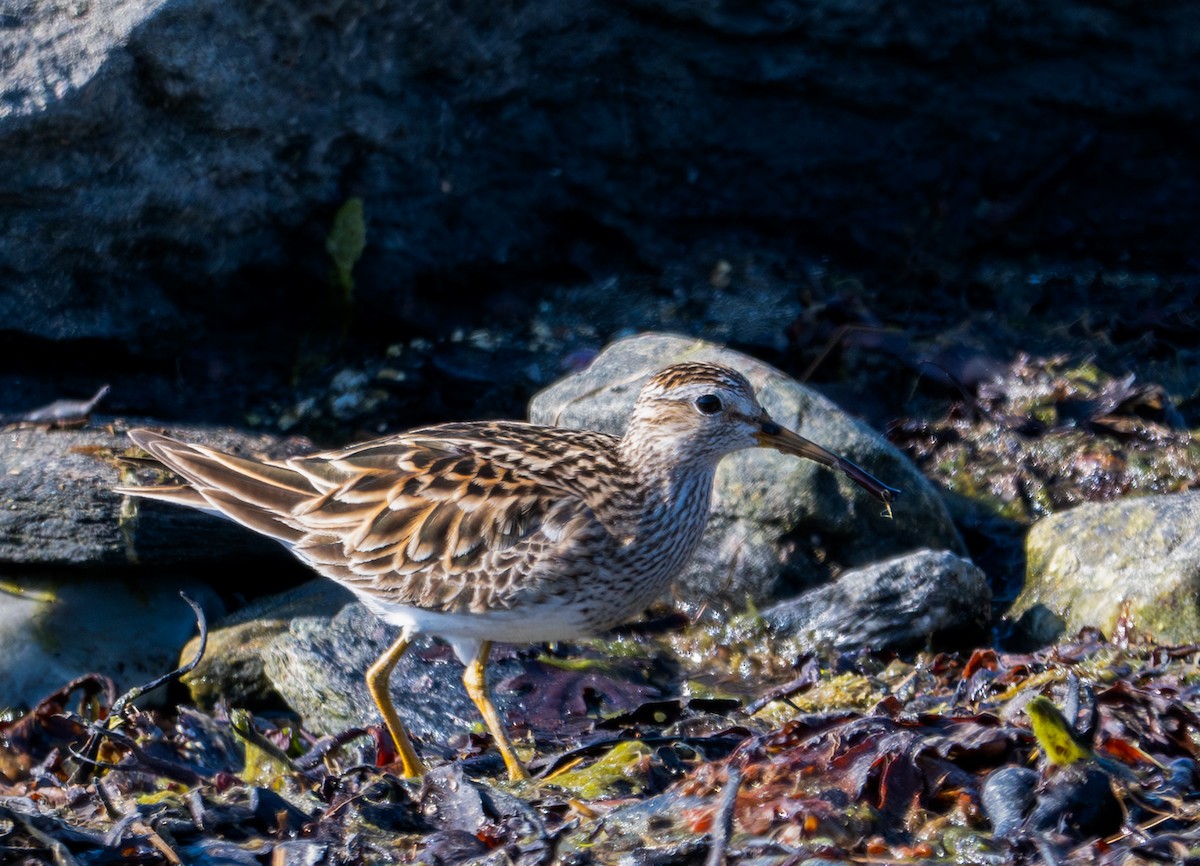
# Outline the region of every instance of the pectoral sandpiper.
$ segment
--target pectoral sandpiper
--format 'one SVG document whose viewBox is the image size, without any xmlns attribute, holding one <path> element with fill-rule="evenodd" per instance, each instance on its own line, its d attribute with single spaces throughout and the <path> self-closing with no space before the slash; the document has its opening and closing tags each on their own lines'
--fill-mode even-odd
<svg viewBox="0 0 1200 866">
<path fill-rule="evenodd" d="M 139 429 L 129 433 L 135 443 L 187 482 L 176 486 L 120 487 L 118 492 L 188 505 L 223 516 L 279 541 L 318 572 L 349 588 L 380 618 L 401 628 L 400 636 L 366 673 L 367 686 L 390 732 L 407 777 L 425 772 L 388 693 L 390 673 L 416 634 L 429 633 L 446 639 L 466 666 L 464 684 L 493 737 L 512 779 L 527 778 L 485 685 L 485 665 L 492 642 L 536 642 L 574 639 L 603 631 L 632 618 L 660 596 L 694 551 L 708 519 L 715 468 L 722 457 L 741 448 L 769 447 L 839 469 L 888 506 L 897 493 L 851 463 L 774 422 L 761 407 L 749 382 L 733 369 L 706 363 L 684 363 L 661 370 L 640 390 L 624 437 L 515 422 L 452 423 L 410 431 L 338 450 L 277 461 L 249 460 Z"/>
</svg>

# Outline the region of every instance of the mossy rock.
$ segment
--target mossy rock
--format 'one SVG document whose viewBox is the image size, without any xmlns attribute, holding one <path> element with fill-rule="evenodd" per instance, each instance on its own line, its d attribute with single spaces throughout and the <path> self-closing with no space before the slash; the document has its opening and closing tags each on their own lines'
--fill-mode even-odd
<svg viewBox="0 0 1200 866">
<path fill-rule="evenodd" d="M 1123 612 L 1136 629 L 1150 633 L 1162 643 L 1192 643 L 1200 638 L 1200 491 L 1126 499 L 1118 502 L 1084 504 L 1072 510 L 1048 517 L 1033 526 L 1026 541 L 1027 583 L 1009 613 L 1029 639 L 1042 644 L 1092 625 L 1111 637 Z"/>
</svg>

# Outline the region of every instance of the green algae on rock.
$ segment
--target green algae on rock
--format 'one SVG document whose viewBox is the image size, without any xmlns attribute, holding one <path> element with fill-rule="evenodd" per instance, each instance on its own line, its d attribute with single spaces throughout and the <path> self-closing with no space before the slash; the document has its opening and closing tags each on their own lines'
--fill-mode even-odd
<svg viewBox="0 0 1200 866">
<path fill-rule="evenodd" d="M 1161 642 L 1187 644 L 1200 640 L 1200 537 L 1195 530 L 1200 523 L 1200 491 L 1132 498 L 1112 503 L 1089 503 L 1042 520 L 1031 528 L 1026 542 L 1027 582 L 1009 614 L 1032 641 L 1051 642 L 1062 632 L 1072 633 L 1091 625 L 1112 636 L 1122 615 L 1138 629 L 1150 632 Z"/>
</svg>

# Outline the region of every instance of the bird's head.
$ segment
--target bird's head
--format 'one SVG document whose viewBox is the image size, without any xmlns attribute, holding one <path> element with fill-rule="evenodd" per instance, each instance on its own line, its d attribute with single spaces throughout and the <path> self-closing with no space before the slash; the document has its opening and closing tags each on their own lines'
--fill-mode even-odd
<svg viewBox="0 0 1200 866">
<path fill-rule="evenodd" d="M 678 463 L 697 461 L 713 464 L 728 453 L 749 448 L 765 447 L 814 461 L 840 470 L 888 506 L 900 491 L 882 483 L 852 463 L 777 423 L 761 405 L 750 382 L 739 372 L 718 364 L 691 362 L 669 366 L 656 374 L 640 390 L 625 438 L 634 453 L 650 454 Z"/>
</svg>

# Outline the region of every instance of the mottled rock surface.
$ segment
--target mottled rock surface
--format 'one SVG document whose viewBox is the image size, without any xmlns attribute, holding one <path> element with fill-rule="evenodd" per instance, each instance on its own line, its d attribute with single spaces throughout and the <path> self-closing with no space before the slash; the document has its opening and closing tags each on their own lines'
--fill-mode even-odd
<svg viewBox="0 0 1200 866">
<path fill-rule="evenodd" d="M 291 620 L 286 633 L 262 648 L 263 671 L 276 690 L 287 697 L 287 703 L 322 733 L 335 733 L 348 727 L 380 723 L 379 713 L 366 689 L 364 673 L 398 636 L 398 630 L 383 623 L 361 604 L 351 601 L 329 617 L 315 611 Z M 462 686 L 463 666 L 447 645 L 423 640 L 404 654 L 390 679 L 398 713 L 411 732 L 422 741 L 444 747 L 451 738 L 471 730 L 482 721 Z M 521 666 L 510 653 L 498 651 L 488 668 L 489 681 L 494 685 L 520 672 Z M 493 695 L 502 718 L 507 718 L 519 703 L 519 695 L 496 688 Z"/>
<path fill-rule="evenodd" d="M 270 710 L 289 709 L 299 713 L 307 730 L 335 735 L 355 726 L 380 725 L 382 721 L 365 685 L 365 672 L 398 636 L 398 629 L 383 623 L 349 592 L 321 578 L 286 593 L 266 599 L 214 626 L 204 661 L 185 679 L 195 702 L 208 708 L 218 701 Z M 580 684 L 564 686 L 551 660 L 534 659 L 529 647 L 496 645 L 486 672 L 499 713 L 517 731 L 532 729 L 541 743 L 563 736 L 567 726 L 586 724 L 588 708 L 628 709 L 627 701 L 658 693 L 642 684 L 644 660 L 615 660 L 613 672 L 588 677 L 589 664 L 604 669 L 607 663 L 575 658 L 565 663 L 566 678 L 582 677 Z M 400 659 L 389 681 L 398 714 L 428 754 L 437 755 L 481 724 L 480 715 L 462 687 L 464 667 L 449 645 L 421 636 Z M 195 640 L 182 652 L 186 658 L 195 651 Z"/>
<path fill-rule="evenodd" d="M 990 642 L 991 595 L 985 575 L 973 563 L 947 551 L 925 550 L 844 572 L 833 583 L 814 589 L 761 611 L 764 619 L 775 631 L 810 640 L 814 648 L 892 650 L 903 651 L 921 648 L 932 642 L 957 646 L 984 645 Z"/>
<path fill-rule="evenodd" d="M 209 709 L 220 701 L 236 706 L 271 709 L 289 708 L 301 714 L 307 727 L 321 734 L 339 733 L 351 727 L 382 723 L 364 682 L 365 672 L 394 639 L 398 631 L 387 626 L 354 599 L 353 594 L 327 579 L 317 579 L 282 594 L 266 597 L 214 626 L 204 660 L 184 679 L 196 704 Z M 461 685 L 462 668 L 445 647 L 431 650 L 437 661 L 427 660 L 431 648 L 425 643 L 415 646 L 401 659 L 391 679 L 400 717 L 420 739 L 445 744 L 449 738 L 468 729 L 478 718 Z M 182 651 L 185 658 L 196 650 L 195 639 Z"/>
<path fill-rule="evenodd" d="M 1200 173 L 1189 134 L 1200 85 L 1191 74 L 1200 26 L 1185 0 L 1143 5 L 1017 2 L 961 8 L 927 0 L 899 5 L 793 2 L 743 7 L 655 0 L 599 5 L 562 0 L 501 9 L 490 3 L 210 0 L 105 0 L 78 4 L 11 2 L 3 11 L 0 62 L 0 144 L 7 160 L 0 184 L 0 320 L 42 361 L 85 350 L 113 371 L 132 355 L 191 371 L 194 382 L 233 353 L 285 363 L 307 333 L 337 334 L 352 317 L 367 334 L 402 326 L 438 330 L 448 310 L 474 309 L 483 321 L 548 276 L 588 279 L 668 268 L 684 248 L 764 245 L 900 269 L 950 272 L 981 249 L 1186 267 L 1200 211 Z M 341 205 L 363 199 L 367 244 L 354 270 L 353 298 L 332 275 L 326 240 Z M 625 286 L 644 298 L 648 284 Z"/>
<path fill-rule="evenodd" d="M 154 468 L 141 469 L 123 456 L 135 456 L 125 430 L 137 424 L 124 421 L 76 429 L 14 428 L 0 431 L 0 563 L 19 566 L 119 567 L 124 566 L 207 566 L 234 559 L 248 566 L 262 561 L 292 564 L 279 545 L 210 515 L 192 509 L 123 497 L 112 490 L 116 484 L 142 483 L 162 482 L 166 477 Z M 193 425 L 171 425 L 169 432 L 184 439 L 239 453 L 270 453 L 280 456 L 311 446 L 311 442 Z"/>
<path fill-rule="evenodd" d="M 675 361 L 700 360 L 727 364 L 746 374 L 774 419 L 860 466 L 903 492 L 893 507 L 894 520 L 882 517 L 882 504 L 838 473 L 809 461 L 761 448 L 727 456 L 719 466 L 709 526 L 696 556 L 677 581 L 680 597 L 700 604 L 723 592 L 735 605 L 750 599 L 758 604 L 826 581 L 838 571 L 922 548 L 965 551 L 939 494 L 908 460 L 876 433 L 826 399 L 761 361 L 704 341 L 663 334 L 644 334 L 613 343 L 584 370 L 535 395 L 530 404 L 531 421 L 598 430 L 620 435 L 640 387 L 651 374 Z"/>
<path fill-rule="evenodd" d="M 274 687 L 265 667 L 265 655 L 275 643 L 288 634 L 294 620 L 303 617 L 331 618 L 354 598 L 350 593 L 330 580 L 316 579 L 284 592 L 262 598 L 212 625 L 208 634 L 206 651 L 201 662 L 182 679 L 196 705 L 210 709 L 220 702 L 249 709 L 276 708 L 289 703 Z M 188 642 L 181 653 L 184 659 L 192 659 L 198 648 L 198 637 Z"/>
</svg>

